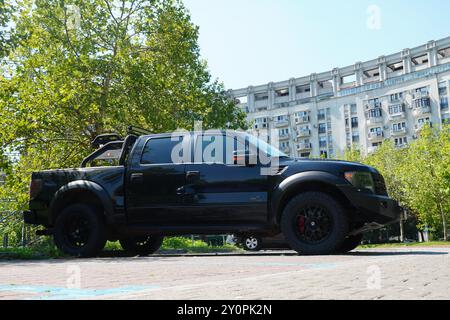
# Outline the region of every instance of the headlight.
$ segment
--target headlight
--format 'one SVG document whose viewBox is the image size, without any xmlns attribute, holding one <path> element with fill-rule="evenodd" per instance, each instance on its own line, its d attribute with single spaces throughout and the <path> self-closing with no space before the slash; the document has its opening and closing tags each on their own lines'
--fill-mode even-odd
<svg viewBox="0 0 450 320">
<path fill-rule="evenodd" d="M 372 176 L 370 172 L 365 172 L 357 171 L 355 172 L 345 172 L 344 175 L 345 179 L 350 183 L 356 188 L 362 191 L 369 191 L 373 193 L 375 193 L 375 187 L 374 182 Z"/>
</svg>

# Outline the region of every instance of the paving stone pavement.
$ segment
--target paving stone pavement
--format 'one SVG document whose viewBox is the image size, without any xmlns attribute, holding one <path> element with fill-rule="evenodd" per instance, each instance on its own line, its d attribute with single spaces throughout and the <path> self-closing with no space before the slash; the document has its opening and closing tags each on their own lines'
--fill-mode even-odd
<svg viewBox="0 0 450 320">
<path fill-rule="evenodd" d="M 152 299 L 159 300 L 182 299 L 229 299 L 233 300 L 246 299 L 443 299 L 450 300 L 450 248 L 446 247 L 436 248 L 381 249 L 359 250 L 346 255 L 328 256 L 299 256 L 291 252 L 264 252 L 257 254 L 181 256 L 161 256 L 125 258 L 117 257 L 104 258 L 33 261 L 0 261 L 0 299 Z"/>
</svg>

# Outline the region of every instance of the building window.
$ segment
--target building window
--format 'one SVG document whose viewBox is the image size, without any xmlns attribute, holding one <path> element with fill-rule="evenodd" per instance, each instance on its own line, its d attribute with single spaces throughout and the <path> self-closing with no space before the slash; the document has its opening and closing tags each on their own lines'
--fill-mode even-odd
<svg viewBox="0 0 450 320">
<path fill-rule="evenodd" d="M 319 126 L 319 134 L 325 134 L 327 129 L 327 127 L 325 123 L 320 123 Z"/>
<path fill-rule="evenodd" d="M 378 147 L 382 145 L 382 142 L 375 142 L 377 143 L 372 143 L 372 147 Z"/>
<path fill-rule="evenodd" d="M 398 132 L 403 130 L 406 129 L 406 123 L 404 122 L 400 122 L 402 123 L 397 123 L 393 124 L 392 129 L 394 132 Z"/>
<path fill-rule="evenodd" d="M 283 88 L 285 89 L 280 89 L 275 91 L 276 97 L 284 97 L 289 96 L 289 89 L 287 88 Z"/>
<path fill-rule="evenodd" d="M 327 119 L 326 118 L 326 110 L 324 109 L 320 109 L 322 110 L 318 110 L 318 119 L 319 121 Z"/>
<path fill-rule="evenodd" d="M 280 138 L 281 136 L 285 136 L 289 135 L 289 129 L 287 128 L 283 129 L 281 129 L 280 128 L 279 133 Z"/>
<path fill-rule="evenodd" d="M 382 117 L 382 109 L 380 108 L 376 108 L 374 109 L 368 110 L 367 115 L 368 118 L 378 118 Z"/>
<path fill-rule="evenodd" d="M 371 128 L 370 130 L 370 134 L 373 136 L 378 136 L 378 137 L 383 135 L 383 131 L 381 127 L 377 127 L 375 128 Z"/>
<path fill-rule="evenodd" d="M 289 148 L 289 143 L 287 140 L 286 142 L 281 142 L 279 145 L 281 150 L 282 149 Z"/>
<path fill-rule="evenodd" d="M 394 139 L 395 145 L 396 146 L 402 146 L 406 144 L 407 144 L 407 137 L 402 137 L 400 138 L 396 138 Z"/>
<path fill-rule="evenodd" d="M 350 107 L 350 111 L 352 115 L 357 114 L 357 105 L 355 104 L 351 104 Z"/>
<path fill-rule="evenodd" d="M 403 97 L 403 92 L 398 92 L 400 93 L 391 94 L 390 99 L 391 103 L 392 102 L 400 101 Z"/>
<path fill-rule="evenodd" d="M 263 93 L 255 94 L 255 101 L 261 101 L 268 100 L 268 93 L 266 92 L 267 93 Z"/>
<path fill-rule="evenodd" d="M 431 102 L 430 98 L 422 98 L 414 100 L 414 107 L 417 108 L 424 108 L 429 107 L 431 106 Z"/>
<path fill-rule="evenodd" d="M 351 127 L 354 128 L 358 128 L 358 119 L 357 117 L 353 117 L 351 120 Z"/>
<path fill-rule="evenodd" d="M 440 108 L 443 109 L 447 109 L 449 108 L 448 97 L 440 97 Z"/>
<path fill-rule="evenodd" d="M 327 146 L 327 138 L 325 137 L 320 137 L 319 140 L 319 147 L 322 148 L 326 148 Z"/>
<path fill-rule="evenodd" d="M 360 139 L 359 132 L 353 132 L 352 135 L 352 142 L 355 143 L 359 143 L 360 141 Z"/>
<path fill-rule="evenodd" d="M 310 153 L 308 152 L 304 152 L 306 153 L 301 153 L 300 156 L 302 158 L 309 158 L 310 157 Z"/>
<path fill-rule="evenodd" d="M 255 123 L 254 125 L 255 129 L 263 129 L 267 128 L 267 118 L 263 117 L 265 118 L 257 118 L 255 119 Z"/>
<path fill-rule="evenodd" d="M 398 105 L 393 105 L 389 107 L 389 112 L 391 115 L 394 114 L 398 114 L 404 112 L 405 112 L 405 108 L 403 104 L 396 104 Z"/>
</svg>

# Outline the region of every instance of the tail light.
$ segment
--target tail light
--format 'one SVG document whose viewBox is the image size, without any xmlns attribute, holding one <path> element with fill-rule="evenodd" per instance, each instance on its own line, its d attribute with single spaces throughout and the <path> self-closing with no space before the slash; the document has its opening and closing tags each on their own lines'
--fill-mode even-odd
<svg viewBox="0 0 450 320">
<path fill-rule="evenodd" d="M 29 191 L 30 196 L 30 200 L 32 200 L 38 195 L 42 188 L 42 180 L 40 179 L 32 179 L 30 183 L 30 193 Z"/>
</svg>

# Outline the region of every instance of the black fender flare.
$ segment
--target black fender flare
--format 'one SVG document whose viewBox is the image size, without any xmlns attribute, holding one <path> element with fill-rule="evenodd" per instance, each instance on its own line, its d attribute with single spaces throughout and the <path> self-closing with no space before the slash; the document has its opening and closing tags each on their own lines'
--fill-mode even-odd
<svg viewBox="0 0 450 320">
<path fill-rule="evenodd" d="M 295 174 L 286 178 L 273 190 L 271 200 L 271 222 L 277 225 L 281 212 L 280 212 L 285 200 L 289 198 L 300 186 L 310 183 L 326 185 L 331 188 L 339 190 L 339 186 L 347 185 L 344 180 L 330 173 L 321 171 L 308 171 Z"/>
<path fill-rule="evenodd" d="M 76 180 L 78 181 L 73 181 L 61 187 L 55 194 L 49 206 L 50 210 L 50 216 L 53 221 L 55 216 L 56 217 L 58 213 L 57 211 L 63 204 L 65 200 L 65 196 L 73 192 L 82 191 L 86 191 L 91 193 L 96 196 L 103 206 L 106 216 L 112 216 L 114 213 L 114 206 L 112 200 L 104 188 L 98 184 L 94 182 L 86 180 Z"/>
</svg>

